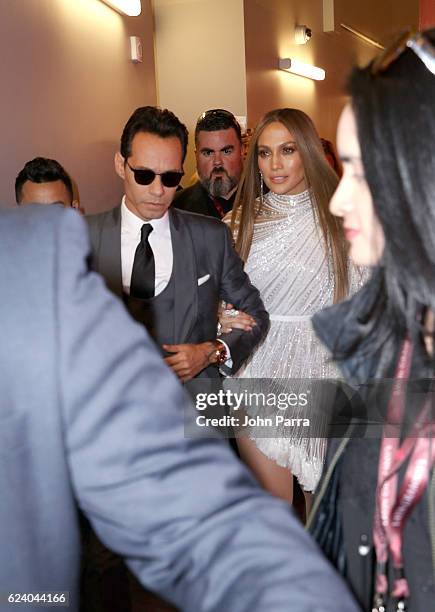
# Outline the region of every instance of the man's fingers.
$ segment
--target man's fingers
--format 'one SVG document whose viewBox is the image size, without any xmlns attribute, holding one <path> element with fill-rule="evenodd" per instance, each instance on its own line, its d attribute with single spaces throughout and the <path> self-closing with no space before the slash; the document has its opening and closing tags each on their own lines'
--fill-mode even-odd
<svg viewBox="0 0 435 612">
<path fill-rule="evenodd" d="M 175 354 L 165 358 L 166 363 L 181 380 L 186 381 L 191 379 L 207 365 L 208 358 L 205 354 L 205 347 L 199 345 L 185 344 L 180 344 L 178 345 L 163 345 L 164 350 L 168 352 L 174 352 Z"/>
<path fill-rule="evenodd" d="M 180 363 L 184 363 L 185 359 L 183 354 L 177 354 L 173 355 L 164 359 L 167 364 L 171 367 Z"/>
<path fill-rule="evenodd" d="M 162 347 L 165 351 L 173 353 L 179 352 L 183 346 L 184 345 L 176 344 L 163 344 Z"/>
<path fill-rule="evenodd" d="M 178 353 L 165 358 L 165 362 L 172 367 L 176 366 L 179 367 L 190 368 L 191 366 L 190 360 L 186 354 L 182 352 Z"/>
<path fill-rule="evenodd" d="M 190 373 L 190 368 L 185 368 L 187 367 L 183 364 L 177 364 L 173 366 L 172 370 L 179 376 L 181 376 L 186 375 Z"/>
<path fill-rule="evenodd" d="M 174 373 L 181 379 L 185 377 L 190 377 L 191 379 L 194 375 L 191 369 L 192 368 L 187 367 L 187 369 L 184 365 L 180 364 L 177 364 L 179 365 L 176 365 L 171 368 Z"/>
</svg>

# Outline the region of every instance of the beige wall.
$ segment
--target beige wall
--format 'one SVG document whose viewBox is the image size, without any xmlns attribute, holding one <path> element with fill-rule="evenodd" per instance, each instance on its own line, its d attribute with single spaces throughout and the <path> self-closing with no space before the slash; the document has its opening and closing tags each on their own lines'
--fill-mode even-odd
<svg viewBox="0 0 435 612">
<path fill-rule="evenodd" d="M 2 161 L 0 169 L 0 202 L 3 207 L 14 204 L 13 184 L 17 173 L 28 160 L 39 155 L 58 159 L 78 183 L 81 201 L 87 213 L 110 208 L 120 199 L 122 187 L 113 170 L 113 155 L 118 145 L 121 130 L 128 117 L 137 106 L 156 102 L 153 44 L 153 27 L 150 0 L 142 0 L 143 14 L 136 18 L 123 17 L 99 0 L 3 0 L 0 4 L 0 80 L 2 87 L 0 106 L 2 145 Z M 144 64 L 133 65 L 128 58 L 130 34 L 142 36 L 144 48 Z"/>
<path fill-rule="evenodd" d="M 246 91 L 243 0 L 154 0 L 155 28 L 155 45 L 158 98 L 159 104 L 172 110 L 187 126 L 191 134 L 188 157 L 185 164 L 186 184 L 195 169 L 193 154 L 193 131 L 198 115 L 205 110 L 212 108 L 225 108 L 237 115 L 246 116 Z"/>
<path fill-rule="evenodd" d="M 395 31 L 409 25 L 418 26 L 418 0 L 365 0 L 361 2 L 351 2 L 347 0 L 335 0 L 335 32 L 323 33 L 323 0 L 244 0 L 247 89 L 248 124 L 253 127 L 261 116 L 270 109 L 285 106 L 300 108 L 309 114 L 315 122 L 321 135 L 334 142 L 337 119 L 345 101 L 344 82 L 351 66 L 355 61 L 365 64 L 377 53 L 376 49 L 342 30 L 339 24 L 343 22 L 383 42 Z M 293 57 L 326 69 L 326 81 L 316 82 L 277 70 L 278 57 Z M 294 40 L 294 27 L 297 23 L 308 25 L 313 31 L 312 39 L 305 45 L 295 45 Z"/>
</svg>

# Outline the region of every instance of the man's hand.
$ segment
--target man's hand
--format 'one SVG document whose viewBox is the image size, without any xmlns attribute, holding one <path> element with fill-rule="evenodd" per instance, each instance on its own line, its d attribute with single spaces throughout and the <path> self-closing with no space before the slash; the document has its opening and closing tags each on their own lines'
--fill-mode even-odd
<svg viewBox="0 0 435 612">
<path fill-rule="evenodd" d="M 211 341 L 198 344 L 187 344 L 163 345 L 163 349 L 167 352 L 174 354 L 164 359 L 167 364 L 179 378 L 182 382 L 186 382 L 195 377 L 202 370 L 212 363 L 212 357 L 215 351 L 215 346 Z"/>
</svg>

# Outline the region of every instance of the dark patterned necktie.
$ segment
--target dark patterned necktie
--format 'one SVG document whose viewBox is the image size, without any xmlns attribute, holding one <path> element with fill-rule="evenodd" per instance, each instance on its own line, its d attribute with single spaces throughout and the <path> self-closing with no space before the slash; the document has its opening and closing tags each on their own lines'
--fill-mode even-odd
<svg viewBox="0 0 435 612">
<path fill-rule="evenodd" d="M 150 234 L 154 228 L 149 224 L 144 224 L 141 229 L 141 241 L 137 247 L 135 254 L 131 278 L 130 295 L 137 298 L 146 299 L 153 297 L 155 292 L 155 266 L 154 255 L 148 240 Z"/>
</svg>

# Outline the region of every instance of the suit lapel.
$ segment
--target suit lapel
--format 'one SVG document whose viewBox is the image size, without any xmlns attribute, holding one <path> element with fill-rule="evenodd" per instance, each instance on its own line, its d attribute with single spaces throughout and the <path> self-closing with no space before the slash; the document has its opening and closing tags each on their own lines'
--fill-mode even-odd
<svg viewBox="0 0 435 612">
<path fill-rule="evenodd" d="M 114 293 L 120 297 L 123 295 L 122 280 L 121 253 L 121 220 L 120 207 L 117 207 L 109 212 L 105 218 L 101 230 L 101 235 L 99 263 L 99 271 L 106 280 L 108 288 Z"/>
<path fill-rule="evenodd" d="M 187 342 L 197 317 L 198 300 L 197 291 L 197 280 L 198 276 L 193 241 L 188 225 L 183 218 L 182 214 L 178 213 L 177 209 L 172 208 L 169 210 L 171 235 L 173 254 L 173 275 L 175 286 L 174 331 L 177 344 Z"/>
</svg>

